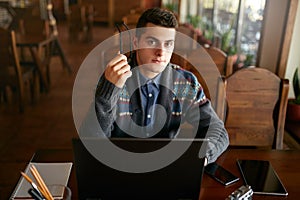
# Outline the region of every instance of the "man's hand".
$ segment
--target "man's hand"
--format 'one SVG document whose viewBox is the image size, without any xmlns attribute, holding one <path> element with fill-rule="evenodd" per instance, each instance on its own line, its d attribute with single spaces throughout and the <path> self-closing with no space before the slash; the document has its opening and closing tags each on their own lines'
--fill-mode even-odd
<svg viewBox="0 0 300 200">
<path fill-rule="evenodd" d="M 130 66 L 128 65 L 127 58 L 126 56 L 122 54 L 119 54 L 111 60 L 107 65 L 106 69 L 104 73 L 106 79 L 112 83 L 117 87 L 122 88 L 124 85 L 127 79 L 127 78 L 131 77 L 132 73 L 130 70 Z"/>
</svg>

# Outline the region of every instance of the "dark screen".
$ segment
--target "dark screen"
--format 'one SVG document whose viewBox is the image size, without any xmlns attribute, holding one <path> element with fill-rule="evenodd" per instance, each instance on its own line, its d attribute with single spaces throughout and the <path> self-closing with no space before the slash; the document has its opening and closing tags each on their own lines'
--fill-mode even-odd
<svg viewBox="0 0 300 200">
<path fill-rule="evenodd" d="M 285 195 L 287 195 L 288 194 L 275 171 L 269 161 L 257 160 L 238 160 L 238 165 L 242 173 L 245 184 L 250 185 L 253 190 L 254 193 L 259 194 Z"/>
<path fill-rule="evenodd" d="M 239 178 L 234 175 L 230 172 L 222 167 L 216 163 L 211 163 L 205 167 L 205 172 L 218 181 L 225 185 L 228 185 L 239 180 Z"/>
</svg>

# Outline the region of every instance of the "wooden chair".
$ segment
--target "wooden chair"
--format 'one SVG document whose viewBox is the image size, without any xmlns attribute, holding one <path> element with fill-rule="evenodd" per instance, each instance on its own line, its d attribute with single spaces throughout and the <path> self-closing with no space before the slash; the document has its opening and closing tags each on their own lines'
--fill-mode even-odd
<svg viewBox="0 0 300 200">
<path fill-rule="evenodd" d="M 141 15 L 143 11 L 140 9 L 131 9 L 129 14 L 126 15 L 122 17 L 122 21 L 130 28 L 128 29 L 132 29 L 136 28 L 137 23 L 139 18 Z"/>
<path fill-rule="evenodd" d="M 288 80 L 279 78 L 279 77 L 265 68 L 249 67 L 238 71 L 229 76 L 225 81 L 227 104 L 227 112 L 225 126 L 228 132 L 230 140 L 230 146 L 263 147 L 278 149 L 283 149 L 283 141 L 286 109 L 287 105 L 289 85 Z"/>
<path fill-rule="evenodd" d="M 67 14 L 68 27 L 69 35 L 69 41 L 76 41 L 79 39 L 83 41 L 84 42 L 88 42 L 92 41 L 93 37 L 93 33 L 92 30 L 93 26 L 93 22 L 94 8 L 92 4 L 74 4 L 69 6 L 69 11 Z"/>
<path fill-rule="evenodd" d="M 51 58 L 54 56 L 59 56 L 60 59 L 64 69 L 66 69 L 70 75 L 72 73 L 72 69 L 68 62 L 66 58 L 63 50 L 60 44 L 58 37 L 58 32 L 57 23 L 56 19 L 53 14 L 53 7 L 52 0 L 40 0 L 40 5 L 43 1 L 45 6 L 40 6 L 41 8 L 41 13 L 45 13 L 44 15 L 45 19 L 44 20 L 48 22 L 50 31 L 50 34 L 53 39 L 53 41 L 51 47 Z M 51 74 L 49 73 L 48 73 L 49 75 Z"/>
<path fill-rule="evenodd" d="M 21 66 L 19 61 L 19 57 L 16 45 L 15 32 L 7 30 L 0 28 L 0 86 L 0 90 L 3 95 L 6 96 L 6 88 L 9 87 L 17 91 L 19 100 L 19 108 L 20 112 L 24 112 L 25 98 L 25 85 L 30 84 L 32 98 L 34 96 L 35 80 L 35 75 L 34 70 L 35 68 L 31 66 Z"/>
<path fill-rule="evenodd" d="M 22 18 L 19 23 L 19 30 L 22 34 L 26 34 L 34 36 L 37 35 L 41 35 L 41 34 L 45 37 L 49 38 L 48 43 L 40 47 L 39 50 L 41 57 L 44 57 L 43 61 L 44 67 L 45 65 L 46 71 L 48 84 L 49 86 L 51 81 L 50 74 L 50 67 L 51 59 L 55 56 L 59 56 L 64 69 L 65 68 L 70 74 L 72 71 L 71 67 L 69 64 L 65 56 L 62 48 L 59 41 L 58 36 L 58 31 L 55 17 L 53 15 L 53 6 L 50 0 L 38 0 L 39 4 L 33 6 Z"/>
<path fill-rule="evenodd" d="M 193 28 L 188 26 L 184 24 L 180 24 L 178 28 L 176 30 L 180 33 L 186 35 L 191 38 L 191 40 L 187 40 L 183 36 L 179 34 L 176 35 L 175 46 L 174 52 L 178 52 L 182 55 L 184 55 L 184 58 L 189 58 L 193 57 L 197 58 L 199 51 L 198 49 L 202 47 L 202 48 L 206 50 L 207 54 L 202 53 L 201 57 L 211 57 L 209 58 L 204 58 L 203 64 L 210 65 L 216 65 L 219 70 L 221 75 L 225 77 L 229 76 L 233 71 L 233 60 L 231 56 L 227 56 L 227 54 L 219 48 L 207 45 L 202 46 L 197 43 L 197 37 L 198 37 Z M 173 56 L 171 60 L 172 62 L 176 62 L 180 63 L 184 66 L 186 64 L 184 59 L 177 57 Z M 210 61 L 213 60 L 213 62 Z M 179 60 L 174 60 L 177 59 Z"/>
<path fill-rule="evenodd" d="M 186 60 L 191 51 L 197 47 L 197 42 L 195 36 L 196 36 L 193 28 L 186 26 L 188 25 L 183 24 L 179 24 L 179 25 L 176 29 L 177 32 L 175 40 L 175 45 L 174 50 L 175 54 L 179 54 L 183 56 L 172 56 L 171 61 L 172 63 L 176 63 L 181 66 L 187 65 L 185 64 Z"/>
<path fill-rule="evenodd" d="M 220 74 L 226 77 L 230 75 L 232 73 L 233 67 L 233 62 L 230 56 L 227 56 L 227 54 L 225 52 L 218 48 L 212 46 L 206 47 L 204 45 L 204 48 L 211 57 L 214 62 L 218 68 L 220 72 Z"/>
<path fill-rule="evenodd" d="M 54 40 L 54 37 L 52 37 L 51 32 L 50 25 L 48 20 L 42 20 L 40 13 L 40 7 L 37 5 L 32 6 L 34 7 L 28 8 L 19 21 L 18 29 L 16 29 L 16 34 L 24 35 L 29 38 L 29 37 L 36 38 L 44 38 L 49 42 L 42 44 L 44 45 L 39 45 L 37 50 L 40 58 L 42 62 L 43 69 L 41 69 L 46 75 L 47 81 L 47 85 L 50 85 L 50 65 L 51 53 Z M 19 47 L 20 53 L 20 61 L 22 65 L 33 66 L 37 66 L 32 56 L 28 47 Z M 48 38 L 52 38 L 49 41 Z"/>
</svg>

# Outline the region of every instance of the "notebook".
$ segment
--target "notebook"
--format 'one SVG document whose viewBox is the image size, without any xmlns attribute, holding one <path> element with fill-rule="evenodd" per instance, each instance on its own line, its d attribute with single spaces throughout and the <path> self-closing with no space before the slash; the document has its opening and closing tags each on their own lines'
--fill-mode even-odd
<svg viewBox="0 0 300 200">
<path fill-rule="evenodd" d="M 79 139 L 73 139 L 74 162 L 78 187 L 78 195 L 80 200 L 93 199 L 162 199 L 198 199 L 199 197 L 204 167 L 206 160 L 205 155 L 208 139 L 173 139 L 172 141 L 169 139 L 125 139 L 115 138 L 110 140 L 114 145 L 132 152 L 148 152 L 163 148 L 171 142 L 180 148 L 186 144 L 190 144 L 186 151 L 176 160 L 162 168 L 152 171 L 135 173 L 131 172 L 118 170 L 111 167 L 105 163 L 98 161 L 85 147 L 86 141 L 95 146 L 105 146 L 103 139 L 83 139 L 84 143 Z M 130 165 L 128 161 L 124 166 Z"/>
<path fill-rule="evenodd" d="M 31 165 L 34 165 L 37 169 L 43 179 L 45 183 L 48 187 L 52 185 L 67 185 L 73 163 L 68 162 L 64 163 L 44 163 L 30 162 L 27 166 L 24 172 L 26 174 L 37 184 L 29 169 Z M 20 178 L 18 183 L 10 198 L 11 199 L 32 199 L 28 191 L 31 187 L 31 186 L 20 174 Z M 62 196 L 64 191 L 52 190 L 50 191 L 53 196 L 57 198 Z"/>
</svg>

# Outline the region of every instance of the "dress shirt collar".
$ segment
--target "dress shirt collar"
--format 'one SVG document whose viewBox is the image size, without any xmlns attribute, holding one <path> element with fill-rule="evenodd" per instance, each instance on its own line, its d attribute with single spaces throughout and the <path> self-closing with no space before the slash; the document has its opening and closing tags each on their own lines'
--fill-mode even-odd
<svg viewBox="0 0 300 200">
<path fill-rule="evenodd" d="M 145 85 L 146 84 L 152 83 L 158 88 L 159 88 L 161 76 L 161 73 L 157 75 L 157 76 L 152 79 L 149 79 L 142 75 L 138 69 L 139 73 L 137 74 L 139 74 L 139 78 L 141 86 Z"/>
</svg>

